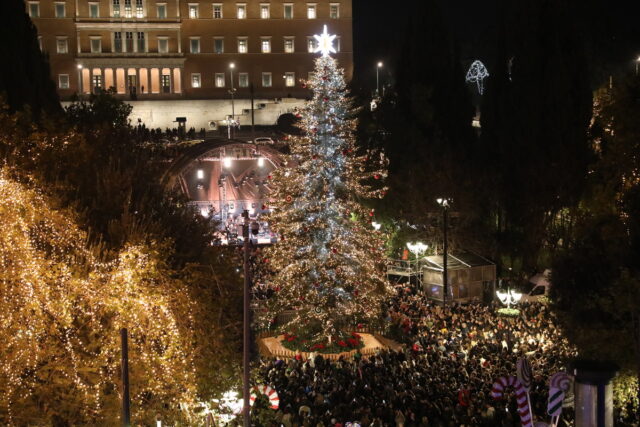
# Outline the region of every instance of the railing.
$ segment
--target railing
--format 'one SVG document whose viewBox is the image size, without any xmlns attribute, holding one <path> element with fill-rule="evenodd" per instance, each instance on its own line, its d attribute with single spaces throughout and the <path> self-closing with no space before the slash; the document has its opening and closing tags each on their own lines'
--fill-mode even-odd
<svg viewBox="0 0 640 427">
<path fill-rule="evenodd" d="M 319 355 L 325 359 L 333 360 L 334 361 L 343 358 L 353 358 L 359 350 L 353 350 L 348 352 L 338 353 L 330 353 L 326 354 L 322 353 L 296 352 L 285 349 L 268 349 L 261 343 L 268 353 L 263 353 L 273 356 L 271 357 L 293 358 L 298 355 L 304 359 L 308 359 L 317 355 Z M 372 356 L 382 349 L 381 347 L 376 347 L 372 348 L 366 348 L 359 351 L 362 356 L 367 357 Z"/>
<path fill-rule="evenodd" d="M 406 276 L 419 275 L 421 271 L 420 266 L 417 261 L 403 260 L 388 260 L 387 269 L 387 275 L 397 275 Z"/>
</svg>

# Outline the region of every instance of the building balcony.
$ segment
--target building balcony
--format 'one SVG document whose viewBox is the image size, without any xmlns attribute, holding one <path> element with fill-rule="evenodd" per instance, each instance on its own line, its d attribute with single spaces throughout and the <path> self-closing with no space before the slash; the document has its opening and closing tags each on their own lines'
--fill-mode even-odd
<svg viewBox="0 0 640 427">
<path fill-rule="evenodd" d="M 173 24 L 181 22 L 181 18 L 153 18 L 149 17 L 139 18 L 131 17 L 133 18 L 115 17 L 101 17 L 97 18 L 85 17 L 77 17 L 74 19 L 76 23 L 100 24 L 104 23 L 133 24 L 143 23 L 166 24 Z"/>
<path fill-rule="evenodd" d="M 76 58 L 117 58 L 122 59 L 153 58 L 184 58 L 185 54 L 177 52 L 162 53 L 154 52 L 102 52 L 98 53 L 86 52 L 81 52 L 76 54 Z"/>
</svg>

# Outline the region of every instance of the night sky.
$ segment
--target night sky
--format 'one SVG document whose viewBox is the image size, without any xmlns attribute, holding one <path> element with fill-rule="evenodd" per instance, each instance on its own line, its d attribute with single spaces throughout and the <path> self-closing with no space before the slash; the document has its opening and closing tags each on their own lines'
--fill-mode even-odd
<svg viewBox="0 0 640 427">
<path fill-rule="evenodd" d="M 598 62 L 598 66 L 607 67 L 607 72 L 620 72 L 634 68 L 634 60 L 640 56 L 640 1 L 628 1 L 584 0 L 576 3 L 576 19 L 579 23 L 587 49 L 591 54 L 591 63 Z M 410 11 L 410 6 L 414 0 L 403 2 L 392 2 L 376 0 L 353 0 L 354 57 L 355 63 L 356 88 L 375 87 L 375 65 L 379 59 L 385 62 L 385 68 L 381 73 L 381 83 L 387 73 L 393 73 L 394 64 L 404 39 L 403 33 Z M 496 28 L 499 0 L 474 1 L 470 0 L 439 0 L 441 13 L 447 24 L 461 48 L 462 61 L 466 62 L 478 58 L 483 59 L 491 49 L 491 41 Z"/>
</svg>

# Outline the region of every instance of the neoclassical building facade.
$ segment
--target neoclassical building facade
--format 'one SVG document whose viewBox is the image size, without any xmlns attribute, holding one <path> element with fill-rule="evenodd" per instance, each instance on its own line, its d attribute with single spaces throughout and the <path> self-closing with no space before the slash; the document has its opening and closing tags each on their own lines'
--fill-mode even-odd
<svg viewBox="0 0 640 427">
<path fill-rule="evenodd" d="M 87 94 L 95 90 L 113 88 L 119 97 L 131 101 L 135 109 L 144 104 L 145 117 L 152 113 L 149 101 L 229 100 L 232 90 L 236 101 L 247 100 L 251 94 L 264 105 L 272 100 L 306 98 L 309 94 L 301 83 L 313 69 L 315 34 L 320 34 L 325 23 L 336 36 L 337 57 L 349 80 L 353 67 L 351 0 L 206 0 L 25 0 L 25 6 L 38 30 L 41 49 L 49 54 L 52 74 L 63 102 L 75 94 Z M 188 103 L 164 103 L 159 108 L 171 111 L 174 105 L 189 107 Z M 213 110 L 224 108 L 220 103 Z"/>
</svg>

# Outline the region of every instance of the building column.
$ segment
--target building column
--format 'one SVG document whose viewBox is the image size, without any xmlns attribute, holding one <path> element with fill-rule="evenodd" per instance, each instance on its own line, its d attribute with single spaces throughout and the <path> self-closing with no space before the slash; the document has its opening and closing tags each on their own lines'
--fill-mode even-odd
<svg viewBox="0 0 640 427">
<path fill-rule="evenodd" d="M 181 93 L 184 98 L 185 92 L 185 86 L 186 88 L 185 81 L 185 76 L 184 67 L 179 67 L 180 69 L 180 73 L 181 89 Z"/>
</svg>

